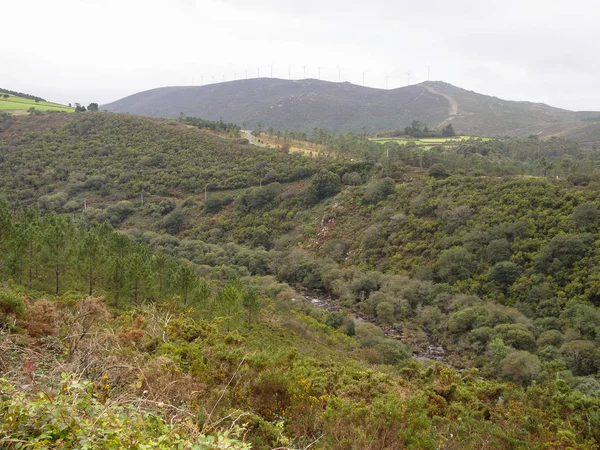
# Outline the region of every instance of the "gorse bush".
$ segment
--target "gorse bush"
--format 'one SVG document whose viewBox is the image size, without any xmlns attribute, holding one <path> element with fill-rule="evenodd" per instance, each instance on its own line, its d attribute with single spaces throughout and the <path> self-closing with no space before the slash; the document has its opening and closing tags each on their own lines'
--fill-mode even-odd
<svg viewBox="0 0 600 450">
<path fill-rule="evenodd" d="M 26 448 L 36 449 L 129 448 L 142 448 L 165 449 L 182 448 L 200 450 L 235 449 L 249 449 L 251 446 L 230 438 L 226 435 L 207 436 L 197 432 L 183 420 L 177 420 L 173 423 L 167 423 L 157 414 L 149 410 L 141 411 L 136 401 L 116 401 L 109 399 L 101 402 L 95 393 L 95 387 L 92 383 L 64 375 L 61 388 L 59 392 L 43 393 L 36 397 L 30 396 L 9 383 L 4 379 L 0 379 L 0 445 L 7 450 Z"/>
</svg>

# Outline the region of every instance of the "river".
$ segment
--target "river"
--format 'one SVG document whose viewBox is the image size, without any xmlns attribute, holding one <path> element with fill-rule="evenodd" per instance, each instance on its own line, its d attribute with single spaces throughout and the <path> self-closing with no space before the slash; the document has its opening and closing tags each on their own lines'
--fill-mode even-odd
<svg viewBox="0 0 600 450">
<path fill-rule="evenodd" d="M 382 326 L 368 317 L 346 309 L 341 307 L 328 296 L 318 293 L 306 291 L 299 291 L 299 293 L 304 299 L 312 304 L 316 308 L 330 312 L 342 312 L 346 314 L 357 323 L 370 323 L 382 329 L 385 336 L 402 341 L 402 336 L 400 330 L 392 327 L 386 327 Z M 433 360 L 438 361 L 450 366 L 446 358 L 446 349 L 442 346 L 434 342 L 432 337 L 429 333 L 425 332 L 428 338 L 429 342 L 427 350 L 420 352 L 413 352 L 413 356 L 419 360 Z"/>
</svg>

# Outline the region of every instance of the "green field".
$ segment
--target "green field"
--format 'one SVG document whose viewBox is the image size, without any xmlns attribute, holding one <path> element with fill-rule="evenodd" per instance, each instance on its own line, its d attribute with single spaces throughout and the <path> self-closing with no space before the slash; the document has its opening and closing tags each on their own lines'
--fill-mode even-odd
<svg viewBox="0 0 600 450">
<path fill-rule="evenodd" d="M 5 99 L 0 93 L 0 111 L 27 111 L 29 108 L 34 107 L 38 110 L 45 111 L 54 111 L 73 112 L 74 108 L 67 106 L 43 101 L 37 102 L 34 100 L 26 99 L 21 97 L 11 96 Z"/>
<path fill-rule="evenodd" d="M 476 136 L 453 136 L 455 137 L 425 138 L 411 138 L 407 137 L 391 138 L 371 138 L 370 140 L 381 143 L 393 142 L 397 142 L 399 144 L 404 145 L 410 142 L 412 142 L 418 145 L 439 145 L 457 143 L 461 141 L 470 140 L 472 139 L 489 140 L 489 138 L 484 138 Z"/>
<path fill-rule="evenodd" d="M 452 147 L 457 145 L 464 141 L 471 140 L 488 140 L 491 138 L 487 138 L 475 136 L 453 136 L 455 137 L 425 138 L 413 138 L 409 137 L 387 138 L 371 138 L 370 140 L 383 144 L 390 142 L 395 142 L 402 146 L 411 143 L 424 150 L 428 150 L 436 146 Z"/>
</svg>

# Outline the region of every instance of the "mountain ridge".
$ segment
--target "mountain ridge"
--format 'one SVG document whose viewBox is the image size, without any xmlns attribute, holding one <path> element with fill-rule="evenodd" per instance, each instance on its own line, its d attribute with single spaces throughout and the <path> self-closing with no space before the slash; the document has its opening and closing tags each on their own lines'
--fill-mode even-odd
<svg viewBox="0 0 600 450">
<path fill-rule="evenodd" d="M 316 128 L 323 128 L 333 132 L 373 133 L 401 130 L 415 120 L 423 121 L 431 127 L 439 127 L 451 122 L 457 130 L 465 134 L 493 136 L 526 136 L 532 134 L 545 138 L 554 136 L 571 137 L 583 143 L 600 143 L 600 123 L 584 120 L 598 113 L 591 111 L 571 111 L 541 103 L 525 101 L 506 100 L 464 89 L 442 81 L 429 81 L 389 90 L 360 86 L 347 82 L 338 83 L 314 79 L 290 80 L 270 78 L 231 81 L 201 86 L 170 86 L 143 91 L 102 106 L 106 111 L 170 118 L 186 115 L 238 123 L 247 122 L 252 126 L 260 121 L 267 127 L 278 129 L 309 132 Z"/>
</svg>

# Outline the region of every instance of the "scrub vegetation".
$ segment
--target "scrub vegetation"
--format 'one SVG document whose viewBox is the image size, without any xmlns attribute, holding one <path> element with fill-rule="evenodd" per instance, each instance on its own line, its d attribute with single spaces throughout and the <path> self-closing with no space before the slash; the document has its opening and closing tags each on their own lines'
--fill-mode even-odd
<svg viewBox="0 0 600 450">
<path fill-rule="evenodd" d="M 180 122 L 106 113 L 71 114 L 0 118 L 0 185 L 5 199 L 0 206 L 0 448 L 289 448 L 360 449 L 597 448 L 600 442 L 600 270 L 599 266 L 600 210 L 597 150 L 561 139 L 462 140 L 450 146 L 380 143 L 352 135 L 329 135 L 318 130 L 305 140 L 326 149 L 309 156 L 248 144 L 231 125 L 191 118 Z M 305 299 L 318 297 L 320 307 Z M 276 143 L 278 133 L 266 131 Z"/>
</svg>

